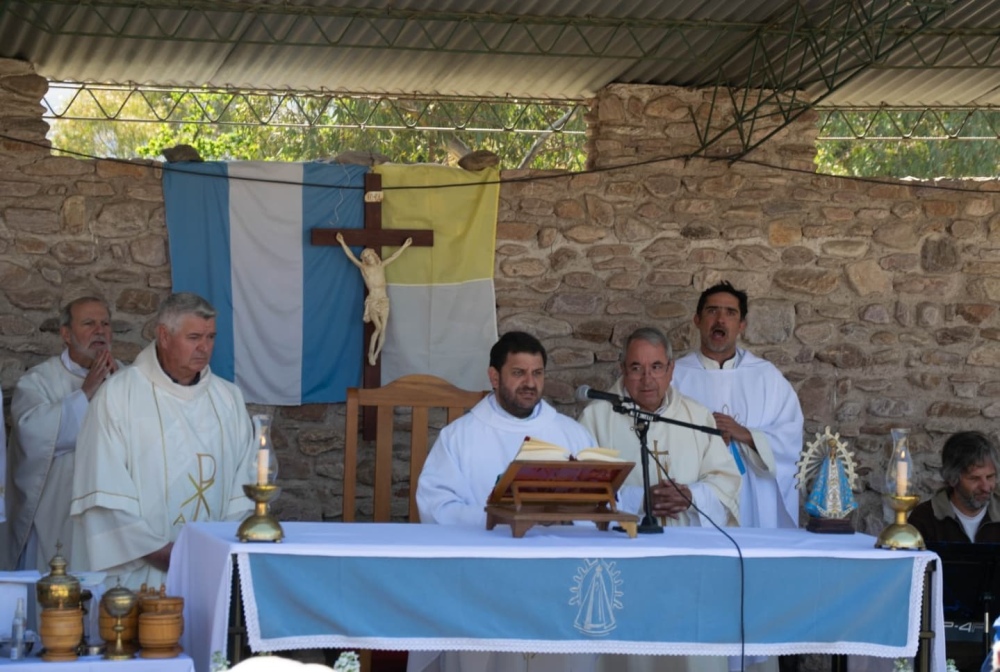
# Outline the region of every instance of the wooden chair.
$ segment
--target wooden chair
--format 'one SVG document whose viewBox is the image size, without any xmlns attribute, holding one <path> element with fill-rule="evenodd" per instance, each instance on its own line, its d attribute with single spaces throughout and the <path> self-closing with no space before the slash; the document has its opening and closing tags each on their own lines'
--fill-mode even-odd
<svg viewBox="0 0 1000 672">
<path fill-rule="evenodd" d="M 347 393 L 343 488 L 343 522 L 354 522 L 356 517 L 357 476 L 359 432 L 359 417 L 364 407 L 376 407 L 375 466 L 373 502 L 373 520 L 378 523 L 391 521 L 394 412 L 397 407 L 412 408 L 410 451 L 409 498 L 408 522 L 420 523 L 415 500 L 417 482 L 428 453 L 429 411 L 433 408 L 447 408 L 447 422 L 453 422 L 489 393 L 462 390 L 440 378 L 429 375 L 408 375 L 379 388 L 348 388 Z M 406 652 L 360 650 L 362 671 L 371 672 L 406 670 Z"/>
<path fill-rule="evenodd" d="M 373 407 L 377 408 L 375 440 L 375 468 L 373 502 L 373 521 L 386 522 L 391 520 L 394 411 L 396 407 L 411 407 L 412 412 L 410 450 L 409 497 L 409 522 L 420 522 L 415 500 L 417 482 L 428 453 L 429 409 L 434 408 L 446 408 L 448 423 L 457 419 L 487 395 L 486 391 L 469 391 L 461 389 L 440 378 L 429 375 L 408 375 L 375 389 L 349 388 L 347 393 L 343 488 L 343 522 L 354 522 L 356 517 L 359 417 L 362 407 Z"/>
</svg>

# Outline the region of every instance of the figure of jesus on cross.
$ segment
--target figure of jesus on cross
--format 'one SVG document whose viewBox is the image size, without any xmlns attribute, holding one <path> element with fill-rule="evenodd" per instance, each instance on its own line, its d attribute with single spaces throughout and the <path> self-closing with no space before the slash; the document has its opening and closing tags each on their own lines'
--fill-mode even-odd
<svg viewBox="0 0 1000 672">
<path fill-rule="evenodd" d="M 363 322 L 367 323 L 371 322 L 374 328 L 370 339 L 368 351 L 368 363 L 374 367 L 385 342 L 385 331 L 390 309 L 389 299 L 386 290 L 385 268 L 395 261 L 413 242 L 412 237 L 408 237 L 397 251 L 385 260 L 380 259 L 376 251 L 370 248 L 364 249 L 358 259 L 347 245 L 342 234 L 338 232 L 336 237 L 348 258 L 361 272 L 368 292 L 364 304 Z"/>
</svg>

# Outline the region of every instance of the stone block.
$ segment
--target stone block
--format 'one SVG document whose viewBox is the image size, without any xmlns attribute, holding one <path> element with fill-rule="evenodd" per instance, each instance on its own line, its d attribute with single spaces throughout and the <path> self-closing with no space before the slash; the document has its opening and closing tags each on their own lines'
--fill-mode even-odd
<svg viewBox="0 0 1000 672">
<path fill-rule="evenodd" d="M 991 215 L 996 209 L 992 198 L 970 198 L 964 202 L 963 214 L 972 217 L 981 217 Z"/>
<path fill-rule="evenodd" d="M 531 312 L 523 312 L 508 316 L 500 320 L 498 326 L 501 334 L 511 331 L 524 331 L 531 334 L 540 339 L 567 336 L 573 334 L 573 329 L 569 322 L 561 319 L 555 318 L 543 313 Z"/>
<path fill-rule="evenodd" d="M 865 352 L 857 346 L 847 343 L 842 343 L 833 345 L 816 352 L 816 359 L 820 361 L 834 366 L 841 369 L 858 369 L 863 368 L 866 364 L 866 359 Z"/>
<path fill-rule="evenodd" d="M 820 296 L 832 293 L 839 285 L 839 278 L 835 272 L 822 269 L 801 268 L 803 269 L 784 269 L 777 271 L 774 275 L 774 283 L 785 290 L 796 291 L 815 296 Z"/>
<path fill-rule="evenodd" d="M 926 412 L 929 417 L 947 417 L 968 419 L 976 417 L 980 415 L 980 409 L 976 406 L 969 404 L 962 404 L 950 401 L 943 401 L 930 404 Z"/>
<path fill-rule="evenodd" d="M 861 308 L 859 315 L 860 319 L 865 322 L 877 324 L 891 324 L 892 318 L 886 306 L 881 304 L 871 304 Z"/>
<path fill-rule="evenodd" d="M 663 301 L 659 302 L 650 302 L 646 304 L 646 313 L 650 318 L 658 320 L 669 320 L 685 318 L 691 312 L 688 307 L 680 303 L 673 301 Z"/>
<path fill-rule="evenodd" d="M 728 255 L 745 267 L 752 268 L 768 267 L 776 263 L 779 259 L 779 254 L 775 251 L 768 247 L 760 245 L 740 245 L 732 248 Z"/>
<path fill-rule="evenodd" d="M 101 178 L 123 177 L 141 180 L 150 178 L 154 169 L 159 167 L 158 163 L 148 160 L 133 160 L 103 159 L 96 162 L 96 174 Z"/>
<path fill-rule="evenodd" d="M 508 259 L 501 262 L 500 267 L 503 274 L 508 277 L 536 277 L 542 275 L 546 272 L 546 266 L 544 262 L 538 259 L 520 259 L 514 260 Z"/>
<path fill-rule="evenodd" d="M 146 230 L 149 220 L 149 213 L 147 207 L 135 202 L 107 204 L 101 210 L 92 226 L 93 234 L 108 238 L 120 238 L 132 236 Z"/>
<path fill-rule="evenodd" d="M 557 347 L 552 349 L 548 352 L 550 364 L 559 369 L 590 367 L 594 362 L 594 355 L 592 351 L 578 348 Z M 546 391 L 548 392 L 548 385 Z"/>
<path fill-rule="evenodd" d="M 1000 345 L 991 343 L 973 348 L 969 353 L 966 359 L 966 363 L 972 366 L 982 366 L 992 368 L 1000 368 Z"/>
<path fill-rule="evenodd" d="M 96 260 L 98 252 L 96 244 L 89 241 L 63 240 L 55 244 L 52 248 L 52 256 L 61 263 L 70 266 L 88 264 Z"/>
<path fill-rule="evenodd" d="M 619 240 L 626 242 L 640 242 L 650 240 L 654 235 L 654 231 L 652 227 L 647 224 L 643 223 L 631 218 L 619 219 L 614 226 L 615 232 Z"/>
<path fill-rule="evenodd" d="M 51 210 L 28 208 L 12 207 L 6 209 L 3 213 L 4 220 L 9 228 L 15 231 L 36 234 L 53 234 L 59 232 L 61 227 L 59 213 Z"/>
<path fill-rule="evenodd" d="M 646 305 L 637 299 L 629 298 L 615 300 L 609 301 L 605 312 L 609 315 L 636 315 L 641 314 L 646 310 Z"/>
<path fill-rule="evenodd" d="M 538 226 L 533 224 L 518 222 L 502 222 L 497 224 L 496 240 L 510 240 L 529 241 L 536 237 L 538 233 Z"/>
<path fill-rule="evenodd" d="M 161 266 L 167 263 L 167 246 L 166 239 L 160 236 L 145 236 L 131 242 L 129 247 L 133 261 L 144 266 L 155 267 Z"/>
<path fill-rule="evenodd" d="M 613 330 L 613 324 L 605 320 L 588 320 L 579 324 L 574 328 L 573 335 L 578 338 L 587 341 L 597 343 L 605 343 L 609 341 Z"/>
<path fill-rule="evenodd" d="M 914 248 L 917 244 L 919 240 L 919 232 L 913 224 L 909 223 L 887 223 L 882 224 L 875 228 L 873 235 L 875 242 L 890 248 L 900 250 L 906 250 Z"/>
<path fill-rule="evenodd" d="M 774 344 L 783 343 L 791 339 L 795 324 L 795 313 L 793 304 L 784 301 L 765 299 L 754 301 L 747 317 L 747 326 L 743 336 L 749 344 Z"/>
<path fill-rule="evenodd" d="M 590 293 L 586 294 L 572 293 L 560 293 L 551 297 L 546 306 L 546 310 L 551 314 L 594 315 L 600 311 L 602 300 L 598 295 Z"/>
<path fill-rule="evenodd" d="M 919 257 L 914 254 L 890 254 L 879 259 L 879 266 L 884 270 L 893 272 L 898 271 L 911 271 L 917 268 L 919 264 Z"/>
<path fill-rule="evenodd" d="M 565 199 L 556 203 L 554 209 L 555 216 L 561 219 L 579 220 L 584 218 L 585 214 L 583 206 L 577 201 L 572 199 Z"/>
<path fill-rule="evenodd" d="M 932 273 L 949 273 L 957 270 L 960 264 L 960 253 L 953 239 L 949 237 L 930 237 L 924 240 L 920 253 L 921 266 L 926 271 Z"/>
<path fill-rule="evenodd" d="M 979 325 L 985 322 L 993 319 L 997 312 L 997 306 L 990 304 L 959 303 L 955 306 L 956 310 L 956 314 L 967 322 L 974 325 Z"/>
<path fill-rule="evenodd" d="M 19 180 L 0 180 L 0 198 L 9 197 L 23 198 L 32 196 L 40 192 L 41 186 L 39 183 Z"/>
<path fill-rule="evenodd" d="M 593 194 L 586 194 L 584 197 L 586 212 L 589 217 L 590 222 L 598 226 L 609 227 L 613 225 L 615 217 L 614 207 L 608 202 Z"/>
<path fill-rule="evenodd" d="M 116 301 L 116 309 L 122 312 L 126 313 L 142 315 L 149 315 L 155 312 L 159 308 L 160 298 L 158 293 L 148 290 L 143 289 L 127 288 L 120 293 Z"/>
<path fill-rule="evenodd" d="M 69 176 L 75 176 L 93 173 L 94 169 L 93 163 L 69 157 L 47 156 L 23 168 L 22 172 L 27 175 L 46 177 Z"/>
<path fill-rule="evenodd" d="M 654 259 L 664 257 L 679 261 L 684 258 L 690 248 L 690 241 L 666 236 L 657 238 L 641 250 L 641 257 L 648 259 Z"/>
<path fill-rule="evenodd" d="M 838 258 L 858 258 L 864 256 L 867 252 L 869 248 L 867 241 L 861 240 L 835 240 L 824 243 L 821 247 L 821 251 L 825 255 Z"/>
<path fill-rule="evenodd" d="M 564 237 L 574 242 L 585 244 L 590 244 L 603 239 L 608 236 L 608 230 L 601 227 L 586 225 L 577 225 L 563 232 Z"/>
<path fill-rule="evenodd" d="M 625 272 L 612 275 L 607 280 L 606 285 L 609 289 L 618 290 L 631 290 L 637 287 L 641 278 L 640 274 L 635 272 Z"/>
<path fill-rule="evenodd" d="M 821 345 L 829 342 L 835 337 L 836 333 L 831 323 L 825 321 L 799 325 L 793 332 L 796 338 L 802 342 L 809 345 Z"/>
<path fill-rule="evenodd" d="M 558 238 L 559 232 L 557 228 L 549 226 L 539 228 L 537 236 L 537 242 L 540 249 L 549 248 L 553 246 Z"/>
</svg>

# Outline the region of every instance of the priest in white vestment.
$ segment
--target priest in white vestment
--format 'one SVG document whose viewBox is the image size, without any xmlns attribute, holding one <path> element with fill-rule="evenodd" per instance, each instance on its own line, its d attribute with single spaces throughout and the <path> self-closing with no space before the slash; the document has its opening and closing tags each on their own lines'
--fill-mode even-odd
<svg viewBox="0 0 1000 672">
<path fill-rule="evenodd" d="M 8 485 L 8 534 L 4 562 L 8 568 L 36 569 L 46 574 L 59 542 L 64 557 L 71 557 L 70 502 L 78 431 L 90 401 L 108 377 L 122 365 L 111 354 L 112 331 L 110 309 L 104 300 L 94 297 L 81 297 L 67 304 L 60 313 L 60 334 L 65 346 L 61 354 L 32 367 L 18 381 L 12 395 Z"/>
<path fill-rule="evenodd" d="M 524 332 L 507 332 L 491 349 L 488 373 L 494 391 L 461 418 L 443 428 L 428 456 L 418 481 L 416 500 L 422 523 L 461 524 L 483 529 L 486 522 L 485 505 L 497 479 L 507 468 L 528 436 L 568 448 L 572 454 L 596 444 L 590 433 L 573 419 L 559 413 L 541 398 L 544 385 L 545 349 L 538 340 Z M 593 669 L 594 656 L 588 655 L 536 654 L 475 652 L 410 652 L 408 672 L 586 672 Z"/>
<path fill-rule="evenodd" d="M 740 505 L 740 524 L 745 527 L 798 527 L 799 494 L 796 488 L 796 465 L 803 446 L 803 417 L 800 404 L 794 389 L 774 365 L 737 346 L 737 340 L 746 328 L 747 295 L 728 283 L 722 283 L 702 292 L 694 319 L 701 335 L 700 349 L 678 359 L 673 384 L 682 393 L 699 401 L 711 410 L 740 467 L 744 479 Z"/>
<path fill-rule="evenodd" d="M 84 570 L 108 572 L 110 586 L 118 577 L 126 587 L 160 586 L 165 577 L 174 540 L 186 521 L 240 520 L 253 508 L 241 485 L 254 482 L 254 450 L 252 426 L 242 394 L 236 386 L 212 374 L 208 365 L 216 333 L 214 308 L 197 294 L 173 294 L 162 303 L 157 320 L 156 339 L 139 354 L 133 365 L 110 379 L 94 397 L 79 433 L 71 512 L 74 518 L 74 561 Z"/>
<path fill-rule="evenodd" d="M 651 488 L 652 514 L 668 526 L 728 526 L 737 524 L 740 475 L 726 445 L 718 435 L 663 422 L 651 422 L 648 430 L 649 468 Z M 715 423 L 708 409 L 670 388 L 674 365 L 669 342 L 660 330 L 647 327 L 635 330 L 625 341 L 621 360 L 622 374 L 609 392 L 629 399 L 641 410 L 666 418 L 715 430 Z M 580 422 L 592 432 L 601 446 L 620 450 L 620 457 L 637 463 L 619 492 L 619 507 L 642 516 L 644 512 L 644 491 L 641 464 L 641 449 L 633 417 L 615 412 L 610 401 L 592 401 L 581 414 Z M 658 670 L 712 672 L 724 672 L 727 666 L 725 657 L 686 656 L 604 655 L 599 658 L 599 670 L 610 672 L 652 672 Z"/>
<path fill-rule="evenodd" d="M 700 333 L 700 349 L 678 359 L 674 379 L 676 388 L 711 409 L 742 474 L 743 484 L 740 505 L 740 524 L 745 527 L 798 528 L 799 495 L 796 485 L 797 462 L 802 449 L 804 421 L 799 401 L 793 388 L 774 365 L 737 346 L 737 340 L 745 330 L 748 307 L 747 295 L 726 281 L 704 290 L 698 301 L 694 321 Z M 760 670 L 777 670 L 776 658 L 753 656 L 746 659 Z M 736 671 L 746 666 L 737 656 L 730 659 L 730 671 Z"/>
</svg>

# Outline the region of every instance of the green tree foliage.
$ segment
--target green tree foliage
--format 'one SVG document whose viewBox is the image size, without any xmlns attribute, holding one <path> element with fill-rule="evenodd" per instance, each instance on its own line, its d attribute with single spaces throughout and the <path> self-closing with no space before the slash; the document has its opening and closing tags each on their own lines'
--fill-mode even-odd
<svg viewBox="0 0 1000 672">
<path fill-rule="evenodd" d="M 565 124 L 566 131 L 583 131 L 583 108 L 550 106 L 538 105 L 489 105 L 472 101 L 395 100 L 392 105 L 383 99 L 353 98 L 349 99 L 320 96 L 181 91 L 86 89 L 58 110 L 66 118 L 54 119 L 50 139 L 55 147 L 94 156 L 125 158 L 158 158 L 164 149 L 180 144 L 192 145 L 205 160 L 246 160 L 301 161 L 331 158 L 347 150 L 370 151 L 388 156 L 392 161 L 449 163 L 468 151 L 485 149 L 500 155 L 502 167 L 582 169 L 585 159 L 582 134 L 552 132 L 550 127 Z M 530 134 L 513 129 L 535 129 Z"/>
<path fill-rule="evenodd" d="M 816 164 L 819 172 L 836 175 L 863 177 L 913 177 L 927 179 L 942 177 L 1000 177 L 1000 113 L 987 110 L 893 111 L 889 109 L 867 112 L 840 112 L 833 114 L 822 128 L 820 137 L 833 137 L 838 139 L 821 139 L 817 144 Z"/>
</svg>

